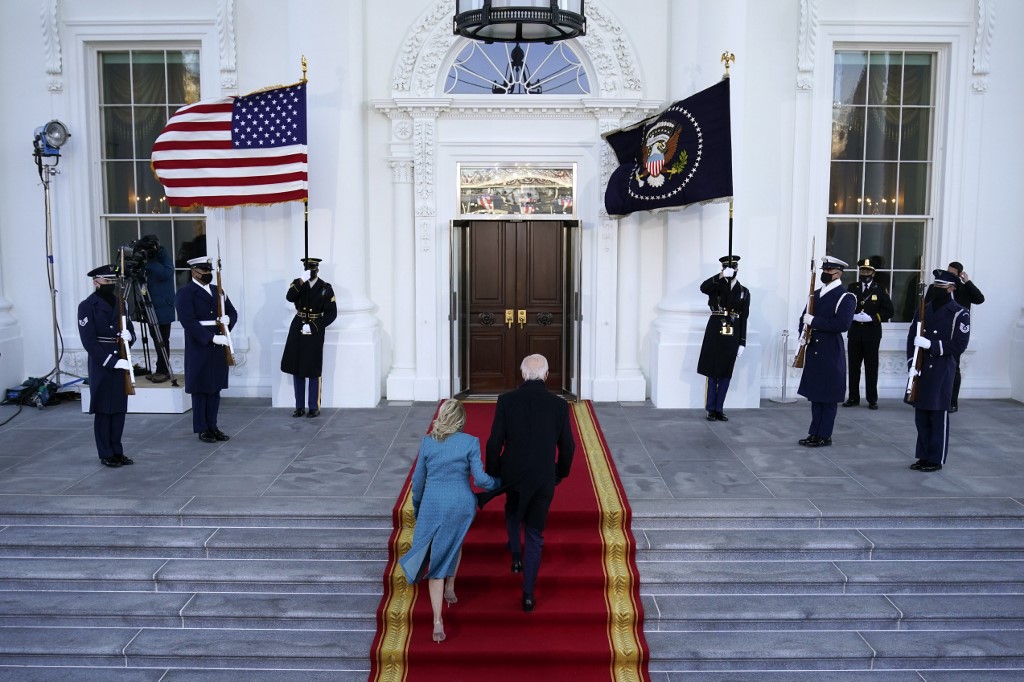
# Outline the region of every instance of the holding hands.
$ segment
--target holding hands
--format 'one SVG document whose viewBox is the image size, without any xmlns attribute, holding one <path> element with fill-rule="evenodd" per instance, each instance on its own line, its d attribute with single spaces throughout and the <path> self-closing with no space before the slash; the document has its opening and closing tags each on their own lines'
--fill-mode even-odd
<svg viewBox="0 0 1024 682">
<path fill-rule="evenodd" d="M 814 316 L 806 312 L 803 316 L 802 320 L 804 324 L 804 325 L 811 326 Z"/>
</svg>

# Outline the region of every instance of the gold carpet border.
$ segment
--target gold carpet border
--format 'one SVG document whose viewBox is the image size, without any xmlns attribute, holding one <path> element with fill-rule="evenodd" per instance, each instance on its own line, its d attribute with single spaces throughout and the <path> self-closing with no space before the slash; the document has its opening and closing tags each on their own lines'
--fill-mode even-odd
<svg viewBox="0 0 1024 682">
<path fill-rule="evenodd" d="M 600 529 L 603 546 L 603 566 L 605 577 L 605 599 L 608 615 L 607 631 L 612 652 L 611 679 L 615 682 L 641 682 L 647 679 L 643 674 L 645 653 L 639 630 L 642 626 L 639 606 L 634 599 L 634 576 L 632 570 L 632 541 L 626 522 L 625 505 L 610 462 L 609 455 L 600 436 L 590 400 L 572 404 L 592 483 L 596 492 L 600 515 Z"/>
<path fill-rule="evenodd" d="M 411 484 L 407 489 L 400 508 L 400 528 L 390 548 L 391 555 L 395 560 L 387 577 L 389 586 L 387 600 L 383 610 L 382 634 L 377 649 L 374 653 L 377 664 L 377 676 L 373 679 L 379 682 L 405 682 L 408 672 L 408 647 L 412 634 L 412 614 L 417 595 L 418 586 L 408 584 L 404 572 L 397 560 L 411 548 L 415 520 L 411 499 Z"/>
</svg>

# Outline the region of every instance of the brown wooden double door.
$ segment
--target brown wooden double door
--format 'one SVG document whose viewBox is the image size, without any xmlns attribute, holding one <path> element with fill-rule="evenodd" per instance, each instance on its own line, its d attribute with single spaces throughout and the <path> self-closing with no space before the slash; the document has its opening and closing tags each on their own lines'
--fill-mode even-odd
<svg viewBox="0 0 1024 682">
<path fill-rule="evenodd" d="M 520 363 L 525 356 L 536 353 L 546 356 L 550 369 L 547 385 L 550 389 L 572 396 L 578 396 L 579 256 L 579 221 L 452 221 L 452 395 L 497 395 L 521 384 Z"/>
</svg>

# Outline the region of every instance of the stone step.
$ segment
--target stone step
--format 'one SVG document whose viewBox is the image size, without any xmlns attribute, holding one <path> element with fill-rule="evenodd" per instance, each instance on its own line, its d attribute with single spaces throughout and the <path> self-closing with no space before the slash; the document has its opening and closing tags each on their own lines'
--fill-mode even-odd
<svg viewBox="0 0 1024 682">
<path fill-rule="evenodd" d="M 367 682 L 368 664 L 362 670 L 340 671 L 324 671 L 306 670 L 298 671 L 276 670 L 272 671 L 237 669 L 222 670 L 212 669 L 175 669 L 167 668 L 127 669 L 122 666 L 117 668 L 101 667 L 35 667 L 3 667 L 0 663 L 0 682 L 52 682 L 59 680 L 78 682 Z"/>
</svg>

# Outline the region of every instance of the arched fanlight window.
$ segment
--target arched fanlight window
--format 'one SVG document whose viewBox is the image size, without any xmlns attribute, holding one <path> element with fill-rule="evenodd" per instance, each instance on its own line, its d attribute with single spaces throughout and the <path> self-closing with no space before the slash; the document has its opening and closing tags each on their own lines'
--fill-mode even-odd
<svg viewBox="0 0 1024 682">
<path fill-rule="evenodd" d="M 580 59 L 565 42 L 557 42 L 551 45 L 540 43 L 484 43 L 471 40 L 460 53 L 449 70 L 445 85 L 445 94 L 577 95 L 590 94 L 589 79 Z"/>
</svg>

